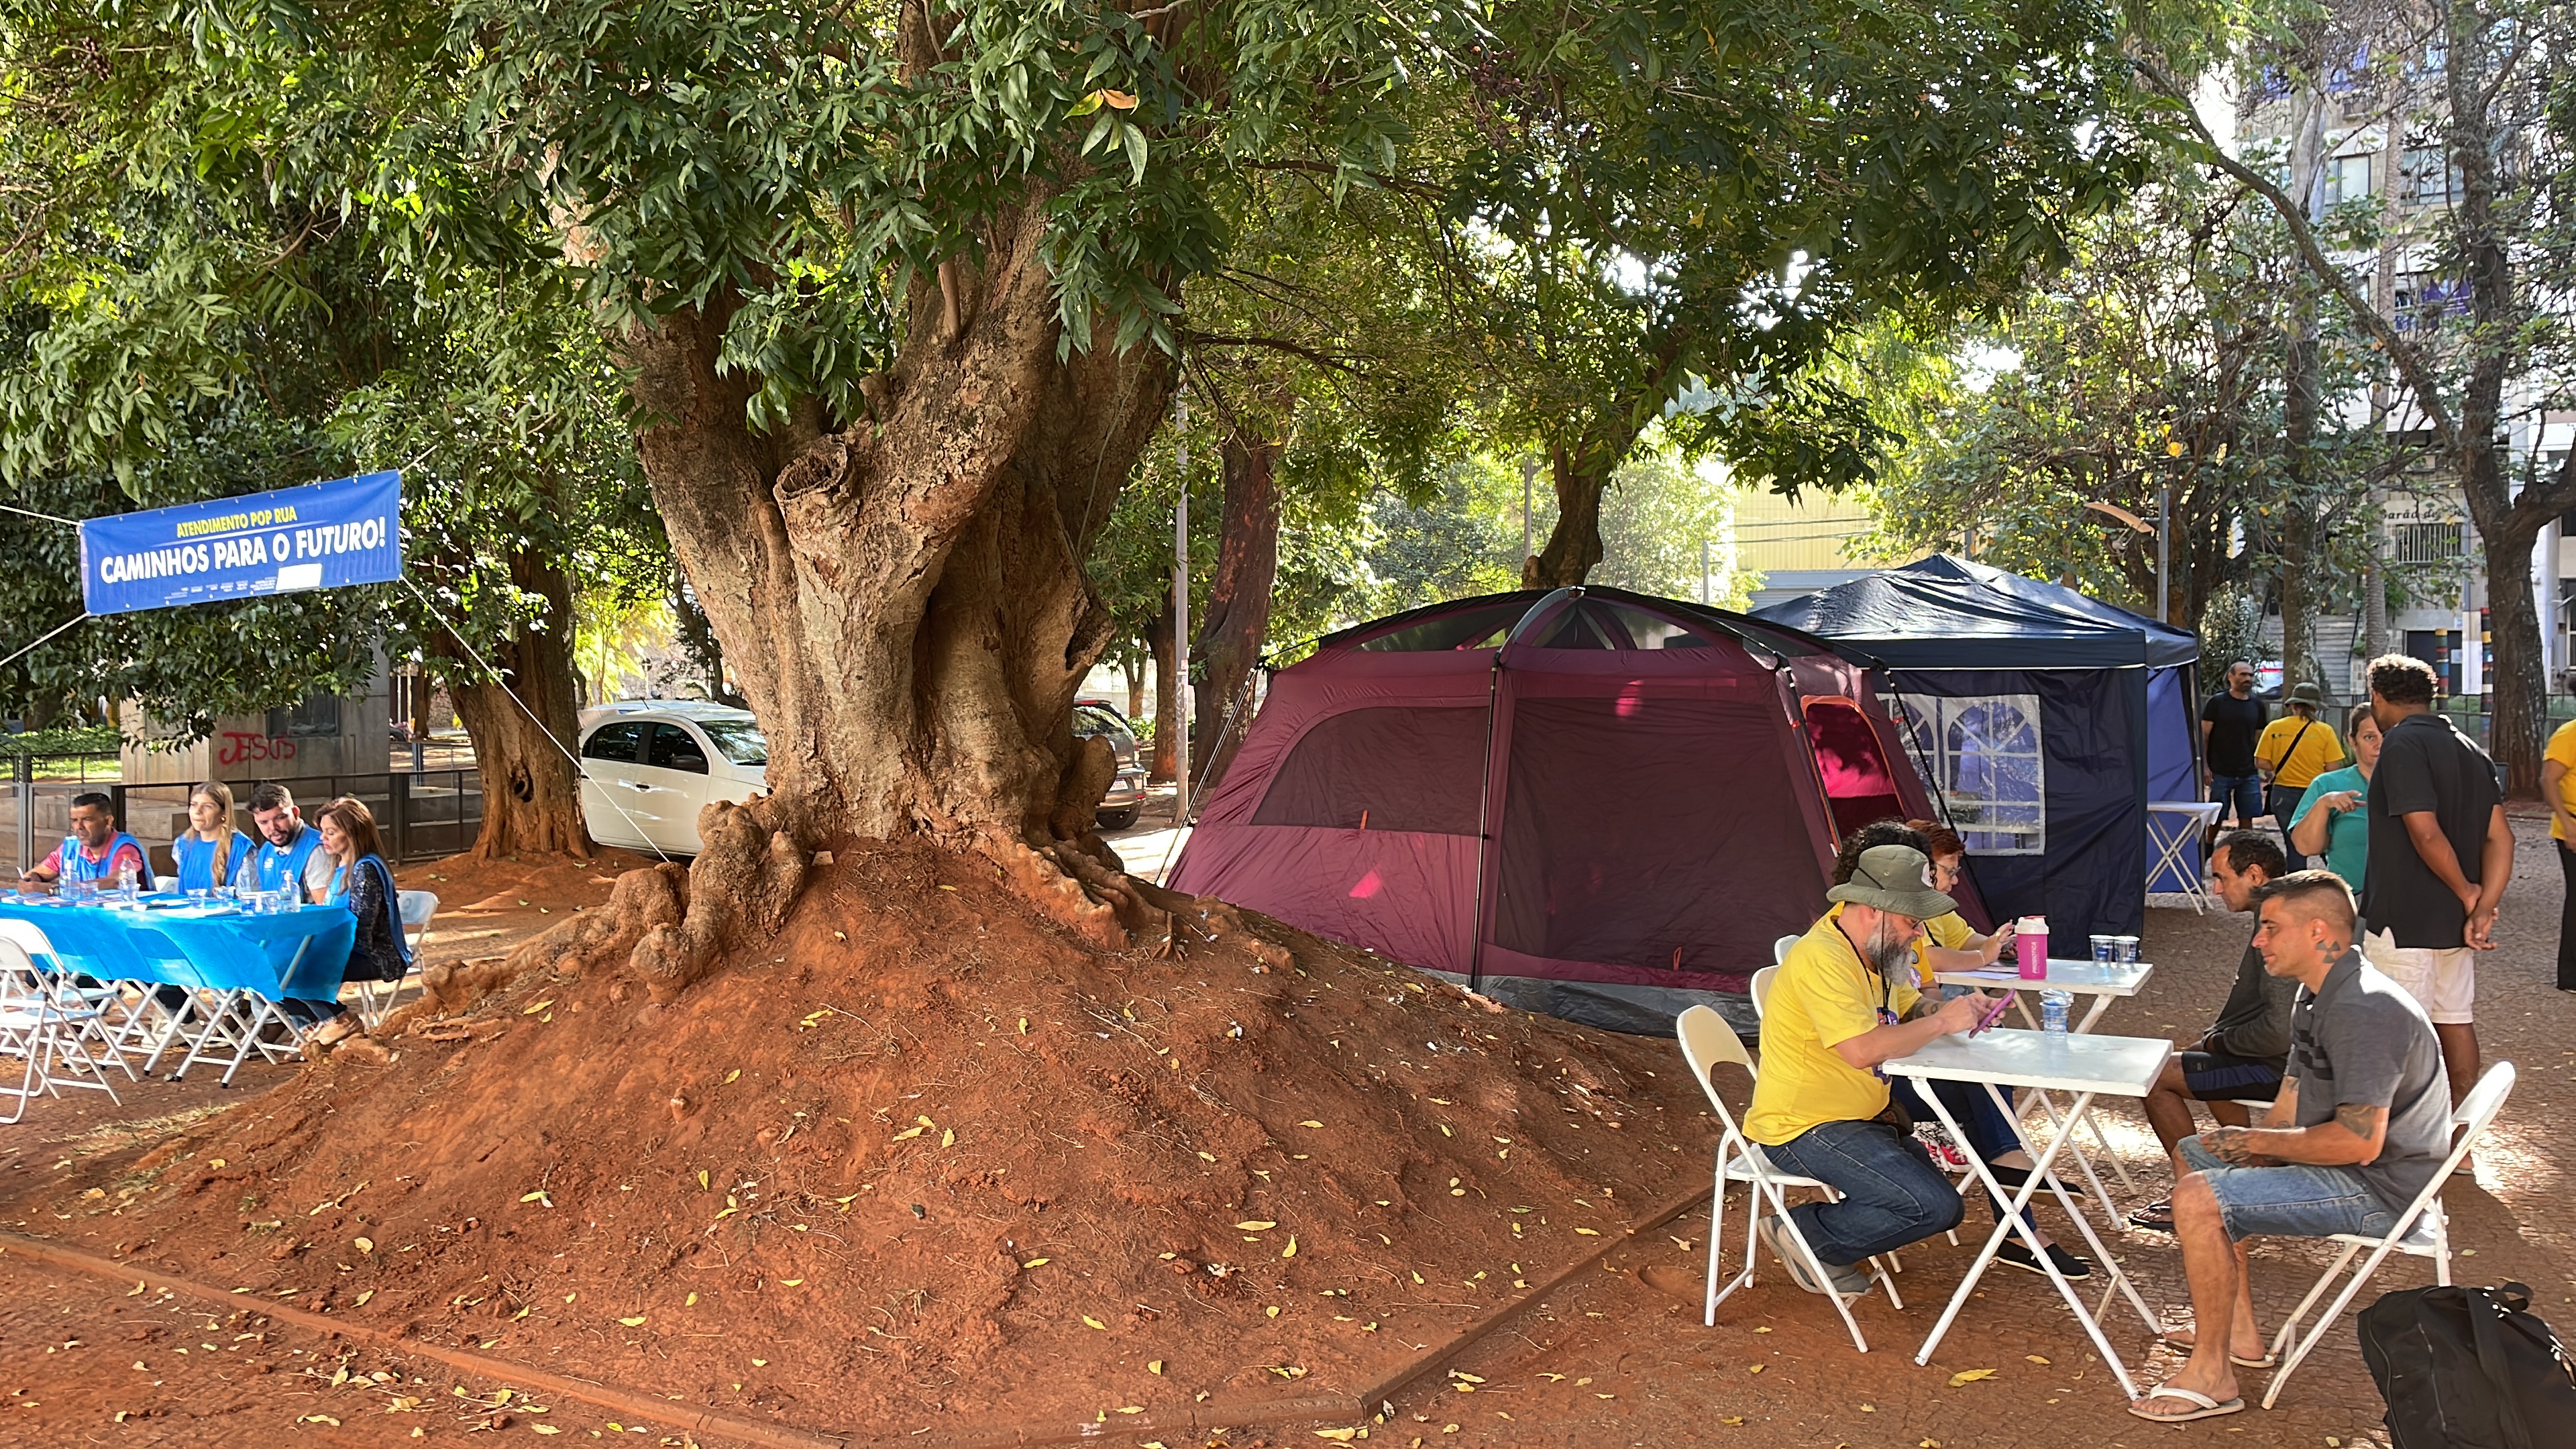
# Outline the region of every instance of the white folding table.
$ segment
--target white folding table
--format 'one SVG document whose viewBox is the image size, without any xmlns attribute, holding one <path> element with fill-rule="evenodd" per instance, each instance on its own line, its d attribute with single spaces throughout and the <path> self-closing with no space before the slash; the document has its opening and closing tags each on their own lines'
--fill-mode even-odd
<svg viewBox="0 0 2576 1449">
<path fill-rule="evenodd" d="M 2006 1191 L 1980 1156 L 1967 1154 L 1971 1170 L 2006 1207 L 1915 1359 L 1927 1363 L 2009 1233 L 2019 1233 L 2130 1398 L 2139 1391 L 2098 1321 L 2114 1294 L 2124 1294 L 2151 1335 L 2161 1329 L 2156 1317 L 2051 1170 L 2051 1163 L 2072 1134 L 2061 1130 L 2044 1146 L 2029 1144 L 2035 1165 L 2018 1191 Z M 1997 1029 L 1976 1037 L 1941 1036 L 1913 1054 L 1883 1063 L 1885 1073 L 1923 1080 L 1949 1080 L 1982 1083 L 2001 1109 L 2000 1087 L 2074 1094 L 2070 1118 L 2081 1117 L 2098 1094 L 2144 1098 L 2159 1077 L 2173 1048 L 2166 1040 Z M 2045 1182 L 2091 1249 L 2097 1269 L 2111 1276 L 2098 1309 L 2090 1309 L 2044 1251 L 2024 1217 L 2026 1206 Z M 1958 1142 L 1968 1140 L 1936 1094 L 1920 1092 Z"/>
<path fill-rule="evenodd" d="M 2198 915 L 2212 900 L 2197 871 L 2185 859 L 2187 849 L 2216 825 L 2225 807 L 2220 801 L 2153 801 L 2146 804 L 2146 832 L 2152 860 L 2146 874 L 2145 889 L 2154 891 L 2158 880 L 2169 870 L 2183 883 L 2183 890 Z"/>
<path fill-rule="evenodd" d="M 2047 961 L 2047 977 L 2039 979 L 2022 978 L 2015 967 L 2005 964 L 1973 970 L 1938 972 L 1934 979 L 1940 984 L 2013 992 L 2020 1019 L 2033 1030 L 2041 1027 L 2023 991 L 2058 990 L 2093 998 L 2081 1018 L 2070 1023 L 2070 1032 L 2088 1035 L 2113 999 L 2136 996 L 2155 970 L 2148 962 L 2109 963 L 2052 957 Z M 2069 1121 L 2080 1119 L 2093 1136 L 2125 1190 L 2134 1193 L 2138 1187 L 2090 1111 L 2071 1114 Z M 2079 1143 L 2074 1146 L 2078 1164 L 2114 1232 L 2119 1230 L 2118 1214 L 2094 1168 L 2091 1156 Z M 2033 1092 L 2024 1101 L 2038 1104 L 2056 1127 L 2065 1128 L 2046 1092 Z"/>
</svg>

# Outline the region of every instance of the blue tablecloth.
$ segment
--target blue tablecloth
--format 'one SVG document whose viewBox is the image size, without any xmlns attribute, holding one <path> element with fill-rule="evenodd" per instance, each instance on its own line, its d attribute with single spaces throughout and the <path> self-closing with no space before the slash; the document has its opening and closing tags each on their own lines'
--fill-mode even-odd
<svg viewBox="0 0 2576 1449">
<path fill-rule="evenodd" d="M 304 905 L 290 911 L 256 915 L 229 908 L 138 909 L 102 904 L 72 905 L 49 899 L 0 899 L 0 918 L 28 921 L 44 932 L 63 968 L 103 980 L 140 980 L 219 990 L 248 989 L 270 1000 L 334 998 L 354 943 L 355 917 L 344 904 Z"/>
</svg>

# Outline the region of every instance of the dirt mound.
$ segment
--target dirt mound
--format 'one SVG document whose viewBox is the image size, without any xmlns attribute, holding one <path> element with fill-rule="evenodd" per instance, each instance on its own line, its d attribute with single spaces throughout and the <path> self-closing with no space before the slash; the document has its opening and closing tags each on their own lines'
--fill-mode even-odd
<svg viewBox="0 0 2576 1449">
<path fill-rule="evenodd" d="M 1611 1036 L 1496 1008 L 1414 972 L 1261 920 L 1175 960 L 1084 945 L 1034 915 L 989 862 L 925 847 L 867 846 L 812 869 L 784 926 L 659 1006 L 629 966 L 535 972 L 463 1013 L 392 1040 L 390 1065 L 336 1055 L 289 1084 L 123 1163 L 69 1170 L 11 1215 L 78 1245 L 260 1296 L 567 1374 L 804 1427 L 885 1433 L 1072 1414 L 1086 1420 L 1321 1389 L 1355 1391 L 1578 1259 L 1705 1173 L 1710 1120 L 1668 1042 Z"/>
</svg>

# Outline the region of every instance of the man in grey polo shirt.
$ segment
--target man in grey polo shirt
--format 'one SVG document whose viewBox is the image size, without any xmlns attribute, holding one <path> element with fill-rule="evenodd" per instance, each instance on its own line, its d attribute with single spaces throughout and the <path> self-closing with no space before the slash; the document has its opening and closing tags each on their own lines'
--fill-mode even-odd
<svg viewBox="0 0 2576 1449">
<path fill-rule="evenodd" d="M 2248 1235 L 2325 1236 L 2337 1233 L 2384 1235 L 2438 1173 L 2450 1149 L 2449 1096 L 2439 1044 L 2423 1005 L 2354 950 L 2355 908 L 2348 886 L 2328 870 L 2288 874 L 2264 889 L 2255 944 L 2270 974 L 2296 978 L 2303 989 L 2293 1013 L 2289 1066 L 2279 1096 L 2261 1128 L 2222 1127 L 2182 1142 L 2177 1155 L 2188 1171 L 2174 1195 L 2174 1224 L 2191 1290 L 2195 1324 L 2190 1360 L 2170 1380 L 2131 1404 L 2132 1414 L 2163 1423 L 2241 1412 L 2234 1368 L 2268 1366 L 2265 1340 L 2254 1318 L 2241 1242 Z"/>
</svg>

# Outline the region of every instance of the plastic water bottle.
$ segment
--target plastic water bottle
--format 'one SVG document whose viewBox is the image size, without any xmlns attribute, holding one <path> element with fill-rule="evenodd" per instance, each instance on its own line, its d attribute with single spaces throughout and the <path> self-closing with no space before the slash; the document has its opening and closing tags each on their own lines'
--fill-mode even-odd
<svg viewBox="0 0 2576 1449">
<path fill-rule="evenodd" d="M 2049 990 L 2040 992 L 2043 1030 L 2049 1034 L 2064 1035 L 2070 1031 L 2070 1018 L 2073 993 L 2059 990 Z"/>
</svg>

